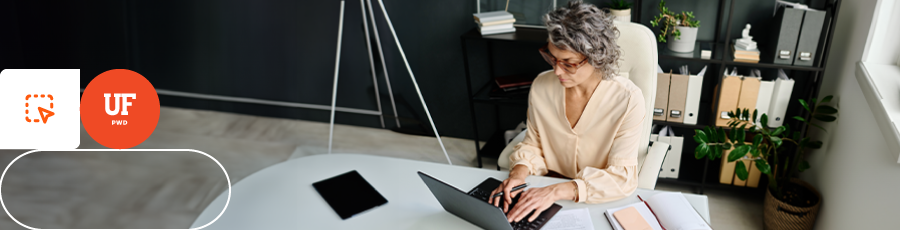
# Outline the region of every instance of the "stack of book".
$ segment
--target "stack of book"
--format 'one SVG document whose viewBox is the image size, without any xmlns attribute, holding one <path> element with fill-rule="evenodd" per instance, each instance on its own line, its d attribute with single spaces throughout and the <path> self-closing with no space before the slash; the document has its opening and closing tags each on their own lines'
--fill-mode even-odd
<svg viewBox="0 0 900 230">
<path fill-rule="evenodd" d="M 476 23 L 478 24 L 480 33 L 483 35 L 487 35 L 505 33 L 515 32 L 515 27 L 512 25 L 515 21 L 513 15 L 508 12 L 504 11 L 495 11 L 491 12 L 478 13 L 474 14 L 473 15 Z"/>
<path fill-rule="evenodd" d="M 743 47 L 736 43 L 733 47 L 734 59 L 735 62 L 758 63 L 760 59 L 759 58 L 759 50 L 754 47 L 750 48 L 746 47 Z"/>
</svg>

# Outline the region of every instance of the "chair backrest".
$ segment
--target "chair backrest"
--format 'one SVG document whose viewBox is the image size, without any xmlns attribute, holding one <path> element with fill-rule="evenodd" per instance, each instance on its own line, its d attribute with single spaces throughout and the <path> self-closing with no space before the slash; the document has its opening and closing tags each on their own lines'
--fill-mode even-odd
<svg viewBox="0 0 900 230">
<path fill-rule="evenodd" d="M 655 98 L 657 79 L 658 52 L 655 37 L 652 31 L 644 25 L 630 22 L 624 22 L 616 21 L 615 23 L 620 33 L 617 42 L 621 50 L 622 55 L 619 61 L 619 67 L 618 74 L 631 80 L 635 85 L 641 89 L 645 102 L 645 110 L 647 113 L 644 120 L 640 142 L 638 161 L 639 162 L 638 169 L 641 169 L 644 161 L 648 153 L 651 128 L 653 119 L 652 112 L 652 108 L 655 102 Z"/>
</svg>

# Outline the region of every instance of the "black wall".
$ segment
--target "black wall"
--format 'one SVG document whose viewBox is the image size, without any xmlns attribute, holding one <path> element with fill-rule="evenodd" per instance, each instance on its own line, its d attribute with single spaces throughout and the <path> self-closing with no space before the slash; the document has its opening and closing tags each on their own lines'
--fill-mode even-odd
<svg viewBox="0 0 900 230">
<path fill-rule="evenodd" d="M 340 1 L 242 0 L 141 1 L 135 0 L 62 1 L 4 0 L 0 5 L 0 68 L 82 68 L 82 88 L 93 78 L 108 69 L 127 68 L 141 73 L 158 89 L 207 94 L 326 105 L 330 106 Z M 472 124 L 467 97 L 462 51 L 459 36 L 475 27 L 471 15 L 476 9 L 476 0 L 385 0 L 385 5 L 441 135 L 472 138 Z M 374 90 L 365 43 L 359 1 L 346 1 L 337 106 L 376 110 Z M 479 86 L 494 76 L 551 69 L 540 58 L 534 47 L 505 44 L 488 45 L 468 42 L 474 85 Z M 417 119 L 425 123 L 404 122 L 404 127 L 424 126 L 430 129 L 408 74 L 376 0 L 372 0 L 391 81 L 401 117 Z M 160 95 L 161 105 L 328 122 L 329 111 L 194 99 Z M 766 32 L 765 23 L 771 17 L 772 1 L 736 1 L 731 37 L 738 37 L 746 21 L 754 24 L 753 35 Z M 668 5 L 674 11 L 693 11 L 701 23 L 698 40 L 714 40 L 719 0 L 669 0 Z M 481 140 L 487 138 L 498 123 L 505 129 L 525 119 L 525 107 L 501 107 L 498 115 L 491 106 L 477 105 Z M 380 128 L 377 116 L 337 113 L 337 123 Z M 375 60 L 383 107 L 390 116 L 390 106 L 379 60 Z M 641 22 L 649 27 L 649 21 L 658 12 L 655 1 L 644 1 Z M 605 7 L 607 0 L 587 1 Z M 493 72 L 487 71 L 487 63 L 497 64 Z M 388 128 L 393 127 L 393 119 L 385 118 Z M 720 28 L 719 38 L 724 39 L 725 28 Z M 559 0 L 557 5 L 564 6 L 566 1 Z"/>
</svg>

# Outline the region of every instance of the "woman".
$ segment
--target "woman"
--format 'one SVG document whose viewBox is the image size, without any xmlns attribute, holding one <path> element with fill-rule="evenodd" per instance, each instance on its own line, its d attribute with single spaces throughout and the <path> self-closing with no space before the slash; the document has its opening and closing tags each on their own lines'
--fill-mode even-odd
<svg viewBox="0 0 900 230">
<path fill-rule="evenodd" d="M 621 199 L 633 193 L 637 186 L 637 158 L 641 125 L 645 116 L 644 99 L 640 89 L 629 80 L 615 74 L 616 63 L 620 56 L 616 40 L 618 30 L 614 27 L 612 18 L 595 6 L 572 0 L 567 6 L 556 10 L 545 16 L 545 24 L 549 32 L 549 44 L 540 50 L 541 55 L 553 66 L 554 70 L 542 73 L 535 79 L 530 92 L 526 136 L 510 156 L 511 169 L 508 178 L 490 194 L 505 193 L 490 202 L 496 206 L 502 207 L 510 222 L 520 221 L 533 211 L 539 213 L 550 207 L 556 200 L 571 200 L 577 202 L 598 203 Z M 527 175 L 547 175 L 573 179 L 569 181 L 545 187 L 509 192 L 513 187 L 523 184 Z M 508 205 L 519 192 L 521 196 L 513 210 L 509 210 Z M 538 215 L 531 215 L 528 221 L 533 221 Z"/>
</svg>

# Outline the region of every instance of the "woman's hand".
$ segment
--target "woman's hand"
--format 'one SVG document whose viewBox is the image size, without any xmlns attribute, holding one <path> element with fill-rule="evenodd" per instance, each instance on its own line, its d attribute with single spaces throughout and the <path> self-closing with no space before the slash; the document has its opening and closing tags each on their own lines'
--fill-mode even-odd
<svg viewBox="0 0 900 230">
<path fill-rule="evenodd" d="M 574 182 L 568 182 L 551 185 L 552 186 L 533 188 L 529 189 L 523 193 L 517 202 L 514 208 L 507 213 L 507 217 L 510 222 L 516 222 L 520 221 L 533 211 L 535 214 L 530 216 L 528 220 L 530 222 L 535 220 L 542 212 L 551 207 L 554 202 L 561 199 L 565 199 L 574 200 L 576 186 Z"/>
<path fill-rule="evenodd" d="M 511 202 L 512 204 L 512 198 L 525 190 L 521 189 L 517 191 L 511 191 L 512 188 L 525 183 L 525 179 L 530 173 L 527 167 L 523 165 L 516 165 L 510 172 L 510 176 L 505 180 L 504 180 L 499 187 L 492 191 L 489 197 L 493 197 L 488 202 L 498 207 L 503 203 L 503 209 L 502 209 L 504 213 L 508 212 L 508 207 Z M 493 198 L 494 195 L 503 191 L 503 195 Z"/>
</svg>

